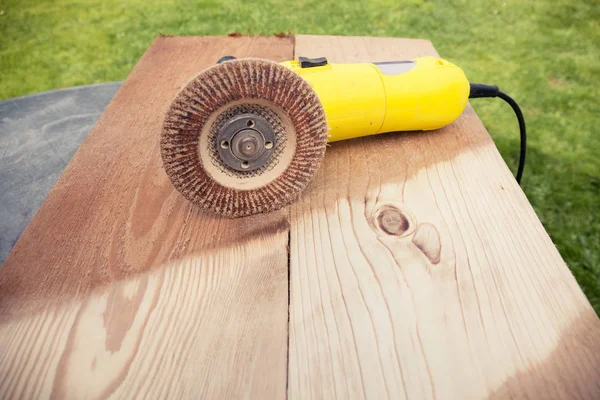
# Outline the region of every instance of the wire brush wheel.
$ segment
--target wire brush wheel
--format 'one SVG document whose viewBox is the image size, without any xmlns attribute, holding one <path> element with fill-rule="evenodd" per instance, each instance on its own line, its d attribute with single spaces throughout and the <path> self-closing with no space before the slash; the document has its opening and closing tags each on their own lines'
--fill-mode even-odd
<svg viewBox="0 0 600 400">
<path fill-rule="evenodd" d="M 325 113 L 317 95 L 307 82 L 290 69 L 271 61 L 256 59 L 239 59 L 218 64 L 203 71 L 182 88 L 173 101 L 166 115 L 161 138 L 161 153 L 165 170 L 174 186 L 189 201 L 215 213 L 233 218 L 274 211 L 294 201 L 309 182 L 317 170 L 324 156 L 328 137 Z"/>
</svg>

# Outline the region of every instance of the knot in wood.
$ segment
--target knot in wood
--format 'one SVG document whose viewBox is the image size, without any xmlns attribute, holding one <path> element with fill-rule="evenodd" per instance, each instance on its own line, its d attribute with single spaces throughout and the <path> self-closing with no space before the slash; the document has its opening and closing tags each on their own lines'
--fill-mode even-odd
<svg viewBox="0 0 600 400">
<path fill-rule="evenodd" d="M 411 231 L 411 218 L 401 209 L 393 205 L 386 205 L 379 208 L 376 212 L 375 222 L 378 230 L 388 235 L 397 236 L 403 236 L 407 234 Z"/>
</svg>

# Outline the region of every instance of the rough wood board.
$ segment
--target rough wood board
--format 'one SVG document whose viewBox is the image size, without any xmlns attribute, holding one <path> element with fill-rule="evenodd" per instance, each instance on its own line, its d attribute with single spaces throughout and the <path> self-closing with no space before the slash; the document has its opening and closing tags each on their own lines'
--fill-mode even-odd
<svg viewBox="0 0 600 400">
<path fill-rule="evenodd" d="M 291 210 L 289 386 L 289 398 L 524 398 L 600 398 L 600 322 L 470 106 L 455 124 L 439 131 L 426 133 L 392 134 L 331 144 L 317 176 L 301 200 Z M 436 54 L 429 41 L 377 38 L 296 36 L 295 56 L 327 56 L 330 62 L 384 61 Z"/>
<path fill-rule="evenodd" d="M 0 398 L 45 398 L 51 396 L 70 398 L 127 397 L 131 398 L 218 397 L 284 397 L 286 384 L 288 211 L 231 221 L 203 214 L 197 207 L 190 206 L 172 187 L 162 168 L 158 141 L 164 113 L 178 89 L 195 74 L 224 55 L 251 56 L 283 61 L 293 56 L 293 38 L 205 38 L 159 37 L 144 55 L 66 169 L 0 270 Z"/>
</svg>

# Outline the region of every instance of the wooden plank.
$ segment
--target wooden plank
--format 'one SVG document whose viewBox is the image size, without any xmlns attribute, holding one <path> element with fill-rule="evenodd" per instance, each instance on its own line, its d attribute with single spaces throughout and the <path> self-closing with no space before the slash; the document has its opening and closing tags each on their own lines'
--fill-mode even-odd
<svg viewBox="0 0 600 400">
<path fill-rule="evenodd" d="M 224 55 L 253 56 L 283 61 L 293 56 L 293 38 L 194 38 L 160 37 L 149 48 L 79 150 L 0 270 L 0 398 L 94 398 L 114 396 L 134 398 L 197 397 L 209 398 L 254 397 L 285 397 L 287 342 L 287 273 L 288 211 L 237 220 L 224 220 L 204 213 L 187 203 L 172 187 L 162 168 L 159 149 L 159 135 L 167 106 L 183 83 Z"/>
<path fill-rule="evenodd" d="M 515 398 L 600 398 L 600 322 L 470 106 L 454 124 L 436 132 L 392 134 L 335 143 L 328 149 L 323 166 L 302 198 L 291 210 L 289 398 Z M 386 61 L 436 54 L 429 41 L 375 38 L 296 36 L 295 56 L 327 56 L 331 62 Z"/>
</svg>

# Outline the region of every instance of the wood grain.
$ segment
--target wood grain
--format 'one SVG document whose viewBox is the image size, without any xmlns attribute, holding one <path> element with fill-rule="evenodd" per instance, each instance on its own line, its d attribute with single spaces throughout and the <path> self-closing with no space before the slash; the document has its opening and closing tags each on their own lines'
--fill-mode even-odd
<svg viewBox="0 0 600 400">
<path fill-rule="evenodd" d="M 165 112 L 180 86 L 224 55 L 253 56 L 276 60 L 290 59 L 293 54 L 293 38 L 186 38 L 158 37 L 140 61 L 82 145 L 0 270 L 0 398 L 103 398 L 112 395 L 119 398 L 232 397 L 284 397 L 286 384 L 288 211 L 231 221 L 202 213 L 174 190 L 160 164 L 159 137 Z"/>
<path fill-rule="evenodd" d="M 455 124 L 436 132 L 391 134 L 336 143 L 327 150 L 325 162 L 302 199 L 289 210 L 236 220 L 222 220 L 188 204 L 171 186 L 161 166 L 158 138 L 164 114 L 175 93 L 192 75 L 226 54 L 284 60 L 294 56 L 291 38 L 160 38 L 149 49 L 81 147 L 0 270 L 0 398 L 280 398 L 286 395 L 292 398 L 600 398 L 600 323 L 471 107 Z M 420 40 L 298 36 L 295 55 L 328 57 L 332 61 L 383 61 L 436 53 L 429 42 Z M 289 343 L 288 338 L 288 232 L 290 239 Z"/>
<path fill-rule="evenodd" d="M 442 130 L 425 133 L 389 134 L 331 144 L 320 170 L 304 195 L 291 209 L 289 383 L 289 398 L 541 398 L 600 398 L 600 322 L 471 107 L 458 120 Z M 296 36 L 295 56 L 327 56 L 330 62 L 386 61 L 436 54 L 429 41 L 375 38 Z"/>
</svg>

